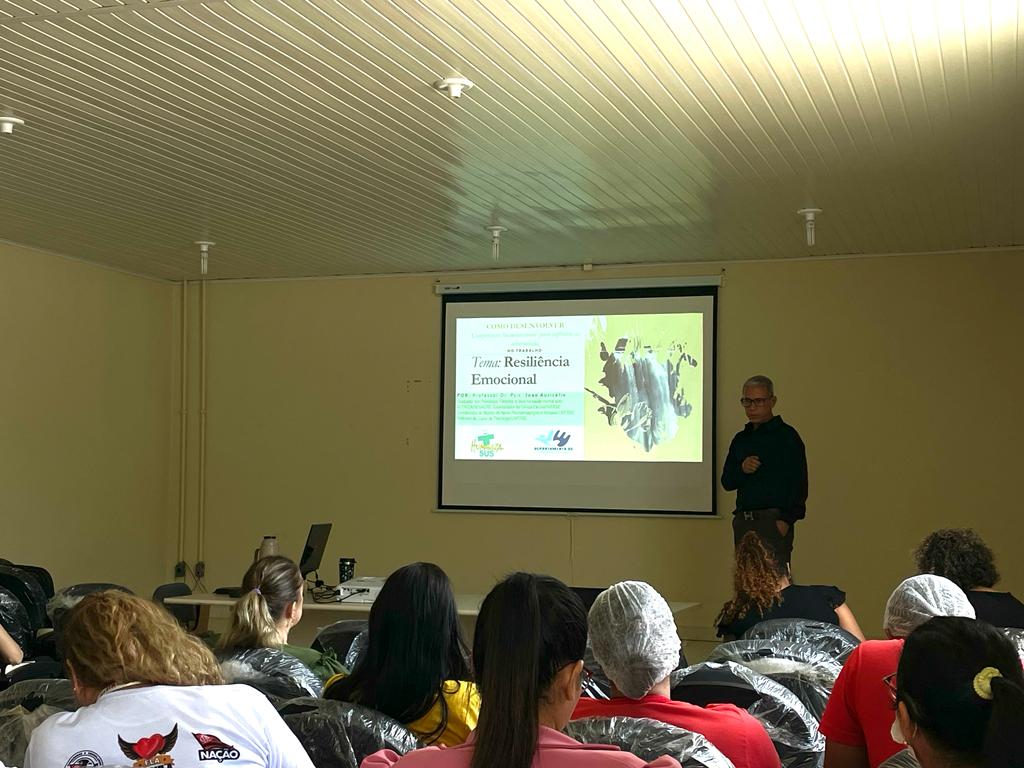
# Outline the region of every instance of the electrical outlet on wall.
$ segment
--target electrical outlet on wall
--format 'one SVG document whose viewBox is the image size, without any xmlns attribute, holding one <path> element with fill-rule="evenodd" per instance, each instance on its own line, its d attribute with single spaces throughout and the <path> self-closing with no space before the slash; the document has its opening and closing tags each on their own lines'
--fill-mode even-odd
<svg viewBox="0 0 1024 768">
<path fill-rule="evenodd" d="M 184 578 L 186 574 L 186 565 L 185 561 L 178 561 L 174 566 L 174 578 Z"/>
<path fill-rule="evenodd" d="M 195 564 L 195 573 L 196 577 L 202 579 L 205 575 L 205 562 L 200 561 Z"/>
</svg>

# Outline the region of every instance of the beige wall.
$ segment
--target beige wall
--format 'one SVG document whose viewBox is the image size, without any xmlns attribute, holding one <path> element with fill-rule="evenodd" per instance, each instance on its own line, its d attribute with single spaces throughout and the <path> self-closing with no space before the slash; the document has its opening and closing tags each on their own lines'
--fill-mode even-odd
<svg viewBox="0 0 1024 768">
<path fill-rule="evenodd" d="M 127 275 L 25 248 L 0 243 L 0 357 L 0 508 L 4 511 L 2 558 L 48 567 L 58 585 L 94 580 L 115 581 L 147 593 L 166 576 L 163 527 L 168 515 L 169 468 L 171 464 L 172 385 L 173 379 L 171 285 Z"/>
<path fill-rule="evenodd" d="M 211 585 L 237 582 L 262 534 L 277 534 L 286 553 L 298 553 L 309 522 L 335 522 L 327 557 L 355 556 L 360 574 L 383 574 L 412 559 L 434 560 L 450 573 L 459 591 L 485 591 L 502 573 L 518 568 L 544 571 L 585 586 L 627 578 L 647 579 L 672 598 L 702 601 L 682 622 L 706 628 L 729 590 L 731 546 L 730 520 L 565 517 L 435 513 L 441 303 L 427 277 L 210 284 L 209 290 L 209 417 L 206 557 Z M 891 587 L 912 570 L 908 552 L 922 534 L 940 525 L 974 525 L 995 546 L 1008 587 L 1024 591 L 1024 565 L 1012 550 L 1023 529 L 1013 493 L 1018 444 L 1014 395 L 1024 375 L 1017 336 L 1024 327 L 1024 310 L 1016 289 L 1024 279 L 1024 262 L 1017 253 L 737 264 L 728 266 L 719 302 L 719 454 L 742 423 L 737 387 L 748 374 L 761 371 L 777 379 L 780 413 L 798 427 L 808 447 L 811 482 L 809 519 L 798 526 L 794 563 L 799 580 L 840 584 L 868 631 L 878 633 L 882 606 Z M 711 266 L 686 269 L 594 269 L 593 277 L 709 273 Z M 583 275 L 569 271 L 542 273 L 556 280 Z M 732 499 L 723 492 L 720 504 L 727 513 Z M 333 565 L 323 575 L 337 579 Z"/>
<path fill-rule="evenodd" d="M 510 568 L 540 569 L 579 584 L 602 584 L 626 577 L 648 579 L 671 598 L 699 600 L 705 605 L 684 618 L 689 636 L 699 637 L 728 591 L 731 542 L 728 520 L 434 514 L 440 334 L 439 301 L 427 276 L 283 282 L 217 283 L 209 285 L 209 423 L 205 561 L 209 586 L 236 582 L 263 533 L 280 535 L 284 552 L 297 553 L 309 522 L 335 521 L 328 557 L 356 556 L 361 574 L 384 574 L 410 559 L 432 559 L 448 569 L 459 591 L 482 591 Z M 1023 530 L 1012 494 L 1017 445 L 1013 397 L 1024 373 L 1017 342 L 1024 316 L 1015 288 L 1024 280 L 1024 263 L 1015 252 L 728 265 L 719 303 L 719 453 L 741 423 L 737 384 L 753 371 L 776 377 L 780 412 L 800 429 L 808 448 L 811 476 L 810 518 L 797 528 L 795 564 L 799 579 L 840 584 L 869 631 L 877 633 L 881 606 L 891 586 L 910 571 L 909 551 L 924 532 L 941 525 L 973 525 L 995 546 L 1007 587 L 1024 592 L 1024 566 L 1012 551 Z M 145 592 L 167 580 L 177 555 L 178 453 L 177 444 L 179 287 L 129 276 L 16 246 L 0 245 L 0 346 L 7 371 L 0 379 L 0 501 L 6 514 L 3 558 L 48 565 L 59 583 L 113 579 Z M 185 548 L 190 563 L 198 559 L 198 290 L 191 291 L 188 490 Z M 711 266 L 687 268 L 595 269 L 593 277 L 709 273 Z M 585 277 L 568 271 L 502 275 L 506 279 Z"/>
</svg>

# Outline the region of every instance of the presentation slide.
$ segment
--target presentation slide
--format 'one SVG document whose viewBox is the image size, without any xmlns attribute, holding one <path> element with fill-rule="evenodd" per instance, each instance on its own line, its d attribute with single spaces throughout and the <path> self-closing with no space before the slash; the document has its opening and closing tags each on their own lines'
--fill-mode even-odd
<svg viewBox="0 0 1024 768">
<path fill-rule="evenodd" d="M 716 286 L 687 287 L 543 293 L 444 295 L 443 300 L 443 375 L 438 493 L 438 510 L 517 511 L 666 514 L 715 514 L 714 401 Z"/>
<path fill-rule="evenodd" d="M 703 318 L 700 312 L 666 314 L 649 314 L 460 318 L 456 320 L 455 459 L 507 461 L 637 461 L 700 462 L 702 458 L 702 402 Z"/>
</svg>

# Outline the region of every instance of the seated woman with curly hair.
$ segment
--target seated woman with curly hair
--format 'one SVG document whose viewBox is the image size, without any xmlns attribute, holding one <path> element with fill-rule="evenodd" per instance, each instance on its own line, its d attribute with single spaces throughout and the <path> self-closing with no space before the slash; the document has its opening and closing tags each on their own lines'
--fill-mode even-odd
<svg viewBox="0 0 1024 768">
<path fill-rule="evenodd" d="M 979 535 L 970 528 L 940 529 L 930 534 L 919 544 L 914 553 L 918 572 L 924 574 L 934 574 L 951 580 L 963 590 L 974 607 L 978 618 L 998 627 L 1024 628 L 1024 604 L 1009 592 L 993 589 L 999 580 L 999 574 L 995 566 L 993 552 Z"/>
<path fill-rule="evenodd" d="M 226 762 L 235 768 L 313 768 L 313 764 L 295 736 L 261 692 L 244 685 L 224 685 L 214 656 L 198 639 L 187 634 L 167 611 L 150 601 L 115 590 L 88 594 L 70 613 L 63 631 L 66 663 L 80 710 L 54 714 L 32 733 L 23 768 L 81 765 L 170 765 L 191 768 Z"/>
<path fill-rule="evenodd" d="M 734 598 L 725 604 L 716 621 L 719 636 L 727 639 L 740 637 L 749 629 L 761 621 L 786 618 L 805 619 L 836 624 L 860 639 L 865 639 L 851 609 L 846 605 L 844 592 L 833 585 L 793 585 L 787 569 L 780 567 L 772 551 L 755 532 L 747 532 L 737 546 L 734 576 Z"/>
</svg>

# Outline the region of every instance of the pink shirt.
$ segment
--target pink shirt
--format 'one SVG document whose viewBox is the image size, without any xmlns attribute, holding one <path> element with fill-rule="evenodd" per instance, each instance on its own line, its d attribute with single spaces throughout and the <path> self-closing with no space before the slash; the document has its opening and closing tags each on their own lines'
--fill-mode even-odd
<svg viewBox="0 0 1024 768">
<path fill-rule="evenodd" d="M 638 700 L 621 697 L 604 700 L 581 698 L 573 714 L 573 719 L 620 716 L 636 718 L 651 718 L 703 735 L 738 768 L 779 768 L 780 760 L 772 742 L 761 723 L 747 712 L 731 704 L 709 704 L 706 708 L 685 702 L 674 701 L 664 696 L 650 694 Z"/>
<path fill-rule="evenodd" d="M 537 750 L 532 764 L 534 768 L 680 768 L 678 761 L 673 757 L 663 756 L 650 763 L 610 745 L 582 744 L 555 730 L 541 726 L 539 730 Z M 401 756 L 390 750 L 382 750 L 366 757 L 361 764 L 361 768 L 388 768 L 396 764 L 404 768 L 468 768 L 472 755 L 476 735 L 474 731 L 466 743 L 455 747 L 426 747 Z"/>
</svg>

